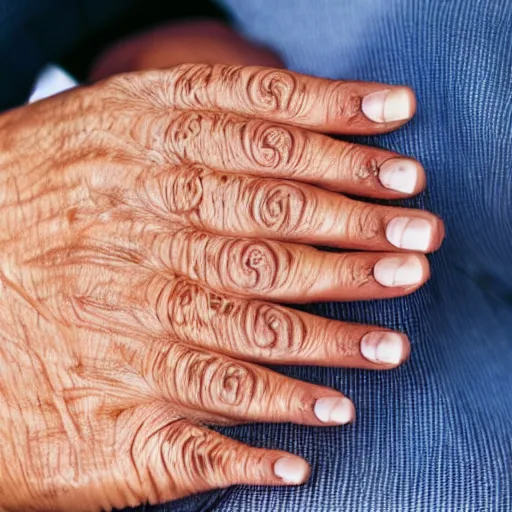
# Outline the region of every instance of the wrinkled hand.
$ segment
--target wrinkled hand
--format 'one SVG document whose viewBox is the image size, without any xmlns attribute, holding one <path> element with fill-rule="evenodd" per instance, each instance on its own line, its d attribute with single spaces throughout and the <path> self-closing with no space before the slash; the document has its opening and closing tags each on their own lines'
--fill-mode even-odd
<svg viewBox="0 0 512 512">
<path fill-rule="evenodd" d="M 426 181 L 420 164 L 385 151 L 337 141 L 317 132 L 378 133 L 397 128 L 413 113 L 414 101 L 409 89 L 371 84 L 326 81 L 272 69 L 190 65 L 168 70 L 121 76 L 4 114 L 0 120 L 0 504 L 2 510 L 96 510 L 169 500 L 192 493 L 233 484 L 297 484 L 307 479 L 308 467 L 304 460 L 282 452 L 250 448 L 206 429 L 203 425 L 261 421 L 325 425 L 343 424 L 353 419 L 353 404 L 335 390 L 292 380 L 257 363 L 312 364 L 384 369 L 398 365 L 409 353 L 407 337 L 384 329 L 327 320 L 274 304 L 298 302 L 396 297 L 413 291 L 428 278 L 428 263 L 422 253 L 438 248 L 443 235 L 442 223 L 429 213 L 363 203 L 339 194 L 395 199 L 418 192 Z M 323 252 L 305 244 L 381 252 Z"/>
</svg>

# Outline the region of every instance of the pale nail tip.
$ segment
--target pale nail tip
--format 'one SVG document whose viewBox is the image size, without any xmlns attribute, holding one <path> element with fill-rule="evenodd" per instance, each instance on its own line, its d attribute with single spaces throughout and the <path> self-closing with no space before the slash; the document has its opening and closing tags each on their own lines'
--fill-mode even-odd
<svg viewBox="0 0 512 512">
<path fill-rule="evenodd" d="M 354 408 L 352 404 L 349 399 L 344 398 L 340 402 L 331 412 L 330 419 L 333 422 L 338 424 L 343 425 L 350 423 L 353 419 L 354 415 Z"/>
<path fill-rule="evenodd" d="M 416 261 L 412 261 L 412 267 L 409 262 L 403 258 L 385 258 L 377 262 L 374 267 L 373 274 L 376 281 L 383 286 L 388 287 L 395 287 L 412 285 L 417 283 L 422 278 L 421 271 L 422 273 L 421 265 L 419 269 L 420 271 L 419 277 L 417 274 Z"/>
<path fill-rule="evenodd" d="M 314 407 L 314 412 L 318 420 L 319 420 L 323 423 L 328 423 L 345 424 L 351 421 L 353 417 L 353 406 L 350 400 L 346 398 L 326 397 L 317 400 Z"/>
<path fill-rule="evenodd" d="M 409 119 L 412 113 L 412 106 L 409 93 L 405 90 L 394 90 L 387 94 L 384 105 L 383 114 L 385 122 L 392 122 L 401 121 Z"/>
<path fill-rule="evenodd" d="M 388 364 L 397 364 L 402 360 L 405 349 L 402 337 L 393 333 L 370 333 L 363 338 L 361 342 L 361 352 L 365 358 L 373 362 Z M 366 350 L 369 346 L 372 350 Z"/>
<path fill-rule="evenodd" d="M 431 243 L 432 232 L 432 228 L 429 222 L 423 219 L 395 218 L 388 225 L 386 229 L 386 239 L 393 245 L 403 249 L 421 251 L 426 251 L 429 247 Z"/>
<path fill-rule="evenodd" d="M 420 263 L 417 261 L 405 265 L 397 270 L 395 274 L 394 282 L 394 286 L 410 286 L 418 284 L 422 281 L 423 277 L 423 271 Z"/>
<path fill-rule="evenodd" d="M 418 177 L 418 172 L 415 165 L 410 163 L 400 163 L 396 162 L 389 167 L 382 169 L 379 175 L 379 179 L 384 187 L 401 193 L 412 194 L 416 188 Z"/>
<path fill-rule="evenodd" d="M 430 246 L 432 234 L 432 228 L 428 221 L 422 220 L 414 220 L 405 230 L 402 237 L 402 247 L 406 249 L 422 251 L 426 251 Z"/>
<path fill-rule="evenodd" d="M 387 335 L 379 344 L 377 347 L 377 356 L 378 360 L 384 363 L 393 364 L 398 364 L 402 360 L 403 354 L 403 342 L 398 336 L 394 335 Z"/>
<path fill-rule="evenodd" d="M 285 457 L 277 460 L 274 465 L 274 474 L 285 483 L 295 485 L 303 483 L 307 477 L 308 471 L 308 466 L 303 460 L 289 457 Z"/>
</svg>

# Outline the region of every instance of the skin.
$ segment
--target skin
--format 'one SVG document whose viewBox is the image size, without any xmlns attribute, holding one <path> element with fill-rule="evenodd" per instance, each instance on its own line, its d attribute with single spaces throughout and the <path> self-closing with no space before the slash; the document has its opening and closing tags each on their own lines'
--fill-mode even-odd
<svg viewBox="0 0 512 512">
<path fill-rule="evenodd" d="M 419 192 L 426 182 L 420 164 L 382 150 L 349 144 L 322 134 L 378 134 L 400 127 L 414 112 L 414 97 L 409 89 L 378 84 L 327 81 L 275 69 L 233 66 L 185 65 L 169 69 L 123 75 L 0 115 L 0 376 L 0 451 L 0 510 L 92 511 L 163 502 L 197 492 L 236 484 L 291 485 L 306 481 L 310 469 L 302 458 L 281 451 L 250 448 L 210 430 L 204 424 L 222 425 L 256 421 L 336 426 L 354 419 L 354 405 L 338 391 L 290 379 L 259 364 L 309 364 L 389 370 L 404 361 L 410 352 L 407 336 L 381 328 L 351 324 L 315 317 L 277 303 L 384 298 L 408 295 L 424 283 L 430 273 L 425 255 L 398 247 L 388 240 L 412 240 L 403 234 L 404 218 L 430 227 L 425 252 L 437 249 L 445 233 L 440 219 L 427 212 L 364 203 L 343 194 L 396 200 Z M 364 113 L 369 93 L 399 94 L 410 105 L 408 117 L 398 121 L 373 122 Z M 416 185 L 409 195 L 383 186 L 385 170 L 405 162 L 417 171 Z M 395 348 L 387 362 L 371 360 L 363 354 L 390 355 L 389 346 Z M 396 283 L 393 268 L 402 268 L 402 280 Z M 312 245 L 342 249 L 336 252 L 314 249 Z M 404 269 L 413 282 L 404 286 Z"/>
<path fill-rule="evenodd" d="M 268 49 L 248 41 L 226 25 L 216 20 L 198 20 L 186 22 L 168 23 L 138 35 L 129 37 L 106 49 L 96 60 L 91 69 L 90 77 L 93 82 L 118 73 L 170 67 L 186 63 L 244 65 L 253 65 L 277 68 L 285 67 L 283 61 L 274 53 Z"/>
</svg>

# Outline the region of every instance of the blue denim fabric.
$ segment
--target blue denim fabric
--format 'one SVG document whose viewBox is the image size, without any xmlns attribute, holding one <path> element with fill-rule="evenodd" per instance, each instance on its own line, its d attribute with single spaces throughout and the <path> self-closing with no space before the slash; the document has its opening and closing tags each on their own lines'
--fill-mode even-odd
<svg viewBox="0 0 512 512">
<path fill-rule="evenodd" d="M 358 408 L 358 422 L 349 428 L 309 428 L 291 425 L 252 425 L 222 430 L 227 434 L 253 445 L 285 449 L 305 456 L 313 466 L 311 482 L 300 488 L 258 488 L 236 487 L 145 510 L 158 511 L 316 511 L 429 511 L 512 511 L 512 41 L 512 1 L 499 0 L 223 0 L 243 32 L 279 50 L 291 69 L 322 76 L 410 84 L 416 91 L 420 105 L 415 120 L 397 133 L 359 141 L 378 145 L 416 157 L 426 166 L 429 183 L 428 191 L 408 204 L 438 213 L 446 220 L 447 236 L 443 249 L 431 258 L 433 277 L 426 287 L 408 298 L 383 302 L 311 305 L 309 311 L 333 318 L 383 325 L 409 333 L 412 343 L 412 359 L 401 369 L 385 373 L 325 368 L 279 368 L 287 375 L 340 389 L 351 397 Z"/>
</svg>

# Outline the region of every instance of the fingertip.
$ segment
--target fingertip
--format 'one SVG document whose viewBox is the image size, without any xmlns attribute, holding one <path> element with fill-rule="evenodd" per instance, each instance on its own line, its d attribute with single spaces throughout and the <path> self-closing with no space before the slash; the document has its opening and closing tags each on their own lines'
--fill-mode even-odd
<svg viewBox="0 0 512 512">
<path fill-rule="evenodd" d="M 411 111 L 410 112 L 410 117 L 411 119 L 415 116 L 417 108 L 417 99 L 414 90 L 409 87 L 404 88 L 408 91 Z"/>
<path fill-rule="evenodd" d="M 285 485 L 299 485 L 305 483 L 309 478 L 311 470 L 309 464 L 303 458 L 291 455 L 287 455 L 277 459 L 273 465 L 273 471 L 280 484 Z"/>
<path fill-rule="evenodd" d="M 409 196 L 413 196 L 424 190 L 426 183 L 426 178 L 423 166 L 415 160 L 409 158 L 399 157 L 393 157 L 382 163 L 379 170 L 378 178 L 381 185 L 387 189 L 397 192 L 401 195 Z"/>
<path fill-rule="evenodd" d="M 410 88 L 399 86 L 400 87 L 387 88 L 374 92 L 372 92 L 363 97 L 361 107 L 363 114 L 372 122 L 381 124 L 398 123 L 402 123 L 406 122 L 412 118 L 416 110 L 416 96 Z"/>
<path fill-rule="evenodd" d="M 411 87 L 405 86 L 398 86 L 393 89 L 399 91 L 403 98 L 407 98 L 406 102 L 408 103 L 408 114 L 405 118 L 401 120 L 396 120 L 399 121 L 406 122 L 410 120 L 415 116 L 417 107 L 417 101 L 415 93 Z"/>
<path fill-rule="evenodd" d="M 431 251 L 435 251 L 439 249 L 443 242 L 446 235 L 445 225 L 443 221 L 439 216 L 433 215 L 433 229 L 432 246 L 430 249 Z"/>
<path fill-rule="evenodd" d="M 410 352 L 410 343 L 408 337 L 404 334 L 391 331 L 371 331 L 362 338 L 360 347 L 362 356 L 370 362 L 382 365 L 386 368 L 390 369 L 395 368 L 402 364 L 409 356 Z"/>
<path fill-rule="evenodd" d="M 412 160 L 416 166 L 417 176 L 417 180 L 415 188 L 412 194 L 413 196 L 418 194 L 422 192 L 426 187 L 427 183 L 427 179 L 425 169 L 423 165 L 419 162 L 415 160 Z"/>
<path fill-rule="evenodd" d="M 422 264 L 423 268 L 423 280 L 421 284 L 422 285 L 423 285 L 430 279 L 431 275 L 431 270 L 430 263 L 426 255 L 422 254 L 417 254 L 417 256 L 420 260 Z"/>
<path fill-rule="evenodd" d="M 428 278 L 429 272 L 429 263 L 425 256 L 421 254 L 404 255 L 400 254 L 386 255 L 376 262 L 373 269 L 373 276 L 376 282 L 387 288 L 410 288 L 415 289 L 424 284 Z"/>
<path fill-rule="evenodd" d="M 404 343 L 403 347 L 404 349 L 403 355 L 401 360 L 397 366 L 399 366 L 406 362 L 410 357 L 411 351 L 411 345 L 409 337 L 405 334 L 404 333 L 400 333 L 403 339 Z"/>
<path fill-rule="evenodd" d="M 445 230 L 443 221 L 435 215 L 427 212 L 412 212 L 408 215 L 400 215 L 391 219 L 387 224 L 385 231 L 386 238 L 390 244 L 401 249 L 415 252 L 428 253 L 438 250 L 443 242 L 445 234 Z M 402 211 L 406 214 L 406 209 Z"/>
<path fill-rule="evenodd" d="M 316 417 L 321 423 L 329 425 L 345 425 L 351 423 L 355 420 L 355 405 L 346 397 L 342 395 L 340 396 L 327 396 L 318 398 L 315 402 L 313 411 Z"/>
</svg>

